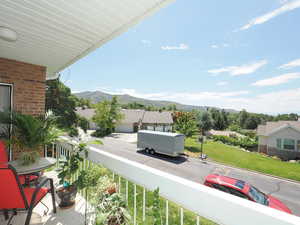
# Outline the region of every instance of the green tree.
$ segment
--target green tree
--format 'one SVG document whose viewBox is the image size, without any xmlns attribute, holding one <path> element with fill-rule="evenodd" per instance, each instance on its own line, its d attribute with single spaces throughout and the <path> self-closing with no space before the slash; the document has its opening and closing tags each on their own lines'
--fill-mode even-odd
<svg viewBox="0 0 300 225">
<path fill-rule="evenodd" d="M 179 112 L 174 116 L 175 120 L 174 127 L 176 131 L 183 134 L 187 137 L 190 137 L 197 133 L 198 131 L 197 123 L 194 114 L 190 112 Z"/>
<path fill-rule="evenodd" d="M 47 111 L 50 110 L 58 117 L 57 120 L 57 125 L 61 128 L 69 128 L 73 126 L 76 126 L 77 121 L 77 117 L 75 112 L 76 104 L 76 98 L 75 96 L 71 94 L 71 90 L 61 82 L 60 83 L 59 79 L 54 79 L 56 80 L 48 80 L 46 83 L 47 87 L 46 92 L 46 104 L 45 106 Z"/>
<path fill-rule="evenodd" d="M 245 123 L 249 116 L 249 113 L 244 109 L 239 113 L 238 122 L 239 120 L 239 124 L 241 128 L 245 128 Z"/>
<path fill-rule="evenodd" d="M 97 124 L 98 128 L 95 135 L 98 136 L 104 136 L 109 134 L 113 132 L 117 124 L 123 119 L 123 115 L 120 110 L 121 110 L 116 97 L 114 96 L 112 100 L 113 101 L 106 101 L 106 100 L 97 104 L 96 105 L 96 109 L 95 114 L 92 120 Z"/>
<path fill-rule="evenodd" d="M 261 123 L 261 120 L 259 116 L 255 115 L 249 115 L 244 124 L 244 128 L 247 129 L 256 129 L 259 124 Z"/>
<path fill-rule="evenodd" d="M 217 130 L 223 130 L 227 128 L 228 126 L 228 122 L 227 113 L 223 110 L 221 111 L 217 109 L 212 108 L 211 110 L 210 110 L 213 121 L 213 128 Z"/>
<path fill-rule="evenodd" d="M 202 135 L 205 135 L 205 132 L 210 130 L 212 128 L 213 124 L 213 123 L 210 112 L 206 111 L 204 112 L 200 115 L 199 122 L 199 127 L 201 131 Z"/>
</svg>

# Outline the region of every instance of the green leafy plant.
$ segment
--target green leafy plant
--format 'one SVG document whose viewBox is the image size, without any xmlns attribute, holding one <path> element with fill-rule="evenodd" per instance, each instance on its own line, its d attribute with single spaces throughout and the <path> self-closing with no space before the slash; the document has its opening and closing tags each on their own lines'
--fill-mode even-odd
<svg viewBox="0 0 300 225">
<path fill-rule="evenodd" d="M 215 141 L 219 141 L 225 144 L 227 144 L 237 146 L 250 150 L 257 149 L 258 144 L 257 140 L 247 137 L 241 138 L 243 137 L 230 137 L 219 135 L 215 135 L 211 138 Z"/>
<path fill-rule="evenodd" d="M 72 176 L 76 174 L 80 167 L 80 163 L 83 162 L 84 158 L 88 156 L 88 151 L 86 147 L 86 144 L 81 143 L 72 150 L 70 155 L 68 155 L 63 159 L 60 160 L 60 167 L 58 175 L 59 181 L 60 184 L 64 184 L 62 185 L 67 188 L 68 187 L 72 185 L 75 185 L 83 188 L 84 185 L 80 182 L 83 182 L 84 180 L 83 176 L 86 176 L 84 172 L 82 170 L 78 178 L 72 182 L 71 181 Z"/>
<path fill-rule="evenodd" d="M 7 129 L 1 129 L 0 132 L 1 132 L 0 136 L 4 137 L 6 143 L 24 152 L 27 151 L 38 152 L 46 145 L 53 143 L 57 139 L 60 134 L 58 130 L 55 126 L 56 117 L 50 112 L 43 116 L 36 117 L 15 112 L 0 112 L 0 124 L 4 124 Z M 32 157 L 37 154 L 28 155 L 24 154 L 23 160 L 25 159 L 24 164 L 34 160 Z"/>
<path fill-rule="evenodd" d="M 153 225 L 163 225 L 162 221 L 161 208 L 160 203 L 159 188 L 157 188 L 153 193 L 153 203 L 151 209 L 150 207 L 149 215 L 152 216 L 153 220 Z"/>
<path fill-rule="evenodd" d="M 129 213 L 126 207 L 126 202 L 121 194 L 117 193 L 109 194 L 110 193 L 105 193 L 100 200 L 99 204 L 97 205 L 97 209 L 98 213 L 96 223 L 98 225 L 128 225 L 130 224 L 131 218 Z"/>
</svg>

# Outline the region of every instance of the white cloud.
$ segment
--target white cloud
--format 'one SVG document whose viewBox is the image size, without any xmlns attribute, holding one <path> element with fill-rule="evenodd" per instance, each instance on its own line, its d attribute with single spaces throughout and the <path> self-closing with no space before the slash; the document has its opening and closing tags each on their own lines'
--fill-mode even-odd
<svg viewBox="0 0 300 225">
<path fill-rule="evenodd" d="M 147 45 L 151 45 L 152 42 L 149 40 L 141 40 L 142 44 Z"/>
<path fill-rule="evenodd" d="M 247 24 L 240 28 L 240 30 L 245 30 L 255 25 L 262 24 L 266 22 L 275 17 L 287 12 L 291 11 L 300 7 L 300 0 L 294 0 L 296 1 L 286 2 L 280 7 L 268 13 L 253 19 Z"/>
<path fill-rule="evenodd" d="M 288 2 L 290 0 L 279 0 L 279 4 L 284 4 Z"/>
<path fill-rule="evenodd" d="M 231 74 L 232 76 L 236 76 L 241 75 L 250 74 L 254 72 L 266 64 L 267 64 L 267 60 L 263 60 L 259 61 L 251 63 L 238 66 L 232 66 L 215 69 L 209 70 L 207 71 L 212 74 L 227 73 Z"/>
<path fill-rule="evenodd" d="M 218 86 L 224 86 L 228 85 L 228 82 L 224 81 L 220 81 L 222 82 L 218 82 L 217 85 Z"/>
<path fill-rule="evenodd" d="M 188 50 L 189 48 L 190 47 L 186 44 L 183 43 L 178 46 L 162 46 L 161 49 L 164 50 Z"/>
<path fill-rule="evenodd" d="M 278 76 L 267 79 L 260 80 L 252 84 L 254 86 L 273 86 L 286 83 L 290 81 L 291 80 L 295 79 L 299 79 L 300 77 L 300 73 L 288 73 L 286 74 L 285 74 Z"/>
<path fill-rule="evenodd" d="M 284 64 L 279 67 L 281 69 L 289 69 L 295 67 L 299 67 L 300 65 L 300 59 L 295 59 L 297 60 L 294 60 L 288 63 Z"/>
<path fill-rule="evenodd" d="M 292 89 L 273 92 L 268 93 L 259 95 L 251 98 L 238 98 L 230 99 L 230 101 L 225 101 L 222 106 L 236 109 L 240 109 L 244 108 L 251 112 L 266 113 L 272 114 L 283 113 L 292 113 L 290 112 L 299 113 L 300 111 L 300 103 L 299 105 L 300 97 L 300 88 L 295 88 L 297 89 Z"/>
<path fill-rule="evenodd" d="M 229 44 L 225 43 L 219 45 L 215 44 L 213 44 L 209 47 L 216 49 L 219 48 L 225 48 L 229 47 Z"/>
</svg>

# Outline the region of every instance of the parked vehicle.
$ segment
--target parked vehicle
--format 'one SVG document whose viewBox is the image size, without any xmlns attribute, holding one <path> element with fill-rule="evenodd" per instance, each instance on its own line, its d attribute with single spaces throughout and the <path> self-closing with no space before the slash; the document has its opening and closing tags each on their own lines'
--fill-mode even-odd
<svg viewBox="0 0 300 225">
<path fill-rule="evenodd" d="M 250 200 L 258 203 L 287 213 L 292 214 L 292 211 L 283 203 L 281 201 L 270 195 L 265 194 L 253 186 L 241 180 L 237 180 L 237 179 L 225 176 L 223 176 L 216 174 L 209 174 L 206 178 L 204 184 L 205 185 L 222 191 L 230 194 Z"/>
<path fill-rule="evenodd" d="M 165 132 L 153 131 L 144 130 L 140 130 L 138 133 L 137 146 L 138 149 L 145 149 L 147 153 L 154 154 L 155 152 L 175 157 L 178 156 L 183 153 L 184 149 L 184 135 L 182 134 Z"/>
</svg>

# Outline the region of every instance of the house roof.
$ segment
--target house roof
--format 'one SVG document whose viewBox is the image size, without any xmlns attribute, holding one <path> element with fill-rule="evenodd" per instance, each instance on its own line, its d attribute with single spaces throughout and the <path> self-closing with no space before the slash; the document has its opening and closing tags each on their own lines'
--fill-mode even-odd
<svg viewBox="0 0 300 225">
<path fill-rule="evenodd" d="M 257 135 L 262 136 L 268 136 L 273 133 L 282 129 L 284 129 L 290 127 L 300 131 L 300 121 L 279 121 L 275 122 L 267 122 L 266 125 L 259 125 L 257 129 Z"/>
<path fill-rule="evenodd" d="M 146 111 L 142 120 L 143 123 L 149 123 L 166 124 L 172 124 L 173 122 L 172 113 L 170 112 L 162 111 L 164 112 L 154 111 Z"/>
<path fill-rule="evenodd" d="M 76 109 L 76 113 L 81 116 L 89 120 L 91 120 L 95 113 L 95 109 L 82 109 L 81 107 L 77 107 Z"/>
<path fill-rule="evenodd" d="M 124 116 L 124 120 L 123 118 L 122 123 L 127 123 L 125 124 L 134 123 L 139 123 L 142 119 L 145 112 L 144 110 L 134 110 L 126 109 L 122 109 L 121 112 Z"/>
<path fill-rule="evenodd" d="M 17 42 L 8 42 L 0 39 L 0 47 L 1 45 L 0 57 L 15 60 L 47 67 L 47 78 L 55 78 L 59 72 L 104 44 L 118 36 L 140 21 L 174 0 L 101 0 L 82 0 L 64 1 L 60 0 L 54 1 L 48 1 L 33 0 L 29 1 L 1 1 L 0 8 L 0 27 L 5 27 L 17 32 Z"/>
<path fill-rule="evenodd" d="M 173 122 L 172 113 L 170 112 L 147 111 L 143 110 L 138 110 L 122 109 L 121 112 L 124 116 L 124 118 L 121 122 L 127 124 L 143 122 L 142 123 L 163 124 L 172 124 Z M 83 109 L 79 107 L 75 109 L 77 114 L 90 120 L 94 115 L 95 113 L 95 109 Z"/>
</svg>

